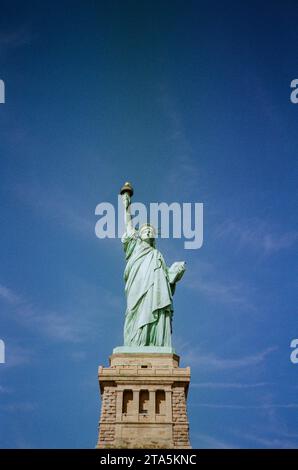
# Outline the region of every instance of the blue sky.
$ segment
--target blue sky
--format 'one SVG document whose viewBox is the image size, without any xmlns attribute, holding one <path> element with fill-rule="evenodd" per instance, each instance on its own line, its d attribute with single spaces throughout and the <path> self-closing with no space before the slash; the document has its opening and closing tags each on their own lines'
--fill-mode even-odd
<svg viewBox="0 0 298 470">
<path fill-rule="evenodd" d="M 0 27 L 0 77 L 6 84 L 6 103 L 0 106 L 0 184 L 1 202 L 0 261 L 0 336 L 6 343 L 6 365 L 0 364 L 0 447 L 20 448 L 95 447 L 100 406 L 97 377 L 98 364 L 106 364 L 114 346 L 121 345 L 125 302 L 122 277 L 124 261 L 120 240 L 98 240 L 94 233 L 96 204 L 105 200 L 116 205 L 119 188 L 127 179 L 135 186 L 135 201 L 204 202 L 204 244 L 200 250 L 185 250 L 183 240 L 159 240 L 159 246 L 169 264 L 185 258 L 188 270 L 175 295 L 174 344 L 184 366 L 191 365 L 192 379 L 188 404 L 192 447 L 225 448 L 298 447 L 298 367 L 290 362 L 290 341 L 298 336 L 296 259 L 297 247 L 297 140 L 298 106 L 290 102 L 290 81 L 297 77 L 298 7 L 295 1 L 262 3 L 186 1 L 89 1 L 1 2 Z"/>
</svg>

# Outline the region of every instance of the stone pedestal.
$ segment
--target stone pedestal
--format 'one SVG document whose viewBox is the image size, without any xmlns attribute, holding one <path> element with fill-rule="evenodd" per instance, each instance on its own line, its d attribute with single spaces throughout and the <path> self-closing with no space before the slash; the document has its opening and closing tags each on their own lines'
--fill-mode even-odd
<svg viewBox="0 0 298 470">
<path fill-rule="evenodd" d="M 186 408 L 187 393 L 190 380 L 190 368 L 179 368 L 179 357 L 175 354 L 155 352 L 135 353 L 115 352 L 110 358 L 110 367 L 99 367 L 99 380 L 102 403 L 97 448 L 175 448 L 190 448 L 189 437 L 189 427 Z"/>
</svg>

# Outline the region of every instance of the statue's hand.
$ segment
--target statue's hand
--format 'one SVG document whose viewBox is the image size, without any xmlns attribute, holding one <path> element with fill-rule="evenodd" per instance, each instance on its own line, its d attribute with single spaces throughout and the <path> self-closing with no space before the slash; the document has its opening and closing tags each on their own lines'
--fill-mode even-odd
<svg viewBox="0 0 298 470">
<path fill-rule="evenodd" d="M 185 271 L 186 267 L 186 263 L 184 262 L 174 262 L 168 270 L 168 274 L 170 282 L 171 283 L 175 283 L 179 281 L 182 277 Z"/>
<path fill-rule="evenodd" d="M 128 192 L 126 192 L 122 194 L 122 198 L 123 204 L 125 208 L 126 211 L 130 205 L 130 197 Z"/>
<path fill-rule="evenodd" d="M 181 273 L 183 272 L 183 274 L 186 268 L 186 264 L 183 260 L 183 262 L 176 262 L 178 263 L 177 268 L 178 272 Z"/>
</svg>

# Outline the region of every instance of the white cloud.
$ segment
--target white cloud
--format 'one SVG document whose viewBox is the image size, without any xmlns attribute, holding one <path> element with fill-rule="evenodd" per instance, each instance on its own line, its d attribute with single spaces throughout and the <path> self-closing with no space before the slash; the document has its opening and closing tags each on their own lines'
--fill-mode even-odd
<svg viewBox="0 0 298 470">
<path fill-rule="evenodd" d="M 6 353 L 6 361 L 2 368 L 4 370 L 7 368 L 14 367 L 22 365 L 27 365 L 31 363 L 34 357 L 34 356 L 33 352 L 29 349 L 19 345 L 14 344 L 10 341 L 7 342 Z"/>
<path fill-rule="evenodd" d="M 9 303 L 14 305 L 20 303 L 21 301 L 20 297 L 10 289 L 7 287 L 0 284 L 0 299 L 4 300 Z"/>
<path fill-rule="evenodd" d="M 25 25 L 17 29 L 3 29 L 0 33 L 0 54 L 6 53 L 8 50 L 15 49 L 20 47 L 25 46 L 31 43 L 33 38 L 33 35 L 30 29 L 27 25 Z"/>
<path fill-rule="evenodd" d="M 280 251 L 280 250 L 292 247 L 298 240 L 298 232 L 289 232 L 282 234 L 276 235 L 278 234 L 265 234 L 263 242 L 265 251 L 268 252 L 273 252 Z"/>
<path fill-rule="evenodd" d="M 198 186 L 200 174 L 198 168 L 198 163 L 193 157 L 193 149 L 186 135 L 185 129 L 181 115 L 173 98 L 170 94 L 166 86 L 162 86 L 160 92 L 160 102 L 162 110 L 169 124 L 168 140 L 173 144 L 173 151 L 170 159 L 171 163 L 165 176 L 168 185 L 173 187 L 178 186 L 187 194 L 192 190 L 196 190 Z"/>
<path fill-rule="evenodd" d="M 242 368 L 257 365 L 265 361 L 269 355 L 278 349 L 275 347 L 269 347 L 264 350 L 251 355 L 233 358 L 229 358 L 219 357 L 213 354 L 202 354 L 198 351 L 194 350 L 189 351 L 184 353 L 184 361 L 190 363 L 190 365 L 195 366 L 205 367 L 209 369 L 231 369 Z"/>
<path fill-rule="evenodd" d="M 238 446 L 234 444 L 227 442 L 224 440 L 216 438 L 213 437 L 208 435 L 198 433 L 195 433 L 191 434 L 191 441 L 193 445 L 197 448 L 204 447 L 202 448 L 221 449 L 229 449 L 238 448 Z"/>
<path fill-rule="evenodd" d="M 189 288 L 205 296 L 212 301 L 219 302 L 226 304 L 236 305 L 245 309 L 249 309 L 251 311 L 256 309 L 254 302 L 255 288 L 247 283 L 242 282 L 238 278 L 237 280 L 227 279 L 227 271 L 224 279 L 219 277 L 218 271 L 214 266 L 209 263 L 203 263 L 199 262 L 192 265 L 187 272 L 188 281 L 186 285 Z"/>
<path fill-rule="evenodd" d="M 241 437 L 248 440 L 252 441 L 264 447 L 278 449 L 291 449 L 298 448 L 298 440 L 295 441 L 293 440 L 286 439 L 281 436 L 282 437 L 274 437 L 268 436 L 270 437 L 257 436 L 257 435 L 241 433 Z"/>
<path fill-rule="evenodd" d="M 257 405 L 243 404 L 234 404 L 212 403 L 196 403 L 192 405 L 194 406 L 207 408 L 228 409 L 253 409 L 262 410 L 279 409 L 277 408 L 284 409 L 298 409 L 298 403 L 278 404 L 270 403 Z"/>
<path fill-rule="evenodd" d="M 95 238 L 94 229 L 95 224 L 94 211 L 93 207 L 87 210 L 83 209 L 81 201 L 80 201 L 58 188 L 44 188 L 37 185 L 22 185 L 18 184 L 15 189 L 17 196 L 22 202 L 32 207 L 42 217 L 46 218 L 51 222 L 75 232 L 81 235 L 91 238 Z"/>
<path fill-rule="evenodd" d="M 248 287 L 244 284 L 239 283 L 241 282 L 224 281 L 216 279 L 204 279 L 202 275 L 194 280 L 190 280 L 189 287 L 194 289 L 200 292 L 217 301 L 219 300 L 222 302 L 230 304 L 240 304 L 244 306 L 250 308 L 254 308 L 251 299 L 248 293 Z"/>
<path fill-rule="evenodd" d="M 0 405 L 0 410 L 7 412 L 17 413 L 22 412 L 29 412 L 34 411 L 37 407 L 36 403 L 24 402 L 22 403 L 9 403 L 4 405 Z"/>
<path fill-rule="evenodd" d="M 296 244 L 298 240 L 298 231 L 291 231 L 281 232 L 280 229 L 275 228 L 266 221 L 255 218 L 254 219 L 244 220 L 240 220 L 226 219 L 223 223 L 218 225 L 214 235 L 219 239 L 223 238 L 228 239 L 235 244 L 239 248 L 248 246 L 256 250 L 260 250 L 265 254 L 271 254 L 286 249 L 290 248 Z"/>
<path fill-rule="evenodd" d="M 192 388 L 196 388 L 203 389 L 201 388 L 222 389 L 247 389 L 264 387 L 272 384 L 267 382 L 247 383 L 240 383 L 218 382 L 210 382 L 194 383 L 192 382 L 191 386 Z"/>
<path fill-rule="evenodd" d="M 0 295 L 1 299 L 13 306 L 13 316 L 16 321 L 51 338 L 59 341 L 76 343 L 82 341 L 94 331 L 94 324 L 83 315 L 77 315 L 73 311 L 71 315 L 65 313 L 61 314 L 57 312 L 41 310 L 26 300 L 21 298 L 20 296 L 10 289 L 2 285 L 1 286 Z M 9 349 L 7 346 L 7 362 L 9 359 Z"/>
</svg>

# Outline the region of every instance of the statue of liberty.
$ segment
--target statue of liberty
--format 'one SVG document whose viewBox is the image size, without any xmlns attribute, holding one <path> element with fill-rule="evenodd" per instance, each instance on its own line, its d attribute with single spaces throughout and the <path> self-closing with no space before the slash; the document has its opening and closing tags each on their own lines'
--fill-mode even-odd
<svg viewBox="0 0 298 470">
<path fill-rule="evenodd" d="M 143 224 L 137 231 L 133 225 L 130 208 L 130 203 L 133 190 L 129 183 L 125 183 L 120 193 L 122 197 L 125 210 L 125 222 L 126 230 L 122 238 L 126 261 L 126 265 L 124 273 L 125 290 L 127 301 L 127 307 L 125 315 L 124 334 L 124 346 L 132 347 L 153 346 L 171 347 L 171 341 L 173 310 L 173 305 L 172 301 L 176 283 L 181 279 L 185 271 L 185 262 L 176 262 L 170 267 L 166 266 L 163 256 L 156 247 L 155 242 L 156 233 L 154 227 L 149 224 Z"/>
</svg>

